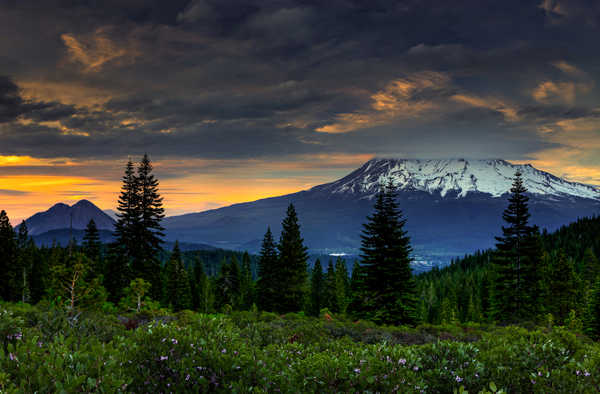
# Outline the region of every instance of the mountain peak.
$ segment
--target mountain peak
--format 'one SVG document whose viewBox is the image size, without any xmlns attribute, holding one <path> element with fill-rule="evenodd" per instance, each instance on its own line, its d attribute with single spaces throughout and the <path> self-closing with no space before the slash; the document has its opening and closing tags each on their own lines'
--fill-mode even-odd
<svg viewBox="0 0 600 394">
<path fill-rule="evenodd" d="M 370 160 L 358 169 L 347 176 L 335 182 L 317 187 L 321 190 L 336 194 L 361 194 L 368 198 L 374 196 L 381 186 L 391 181 L 402 191 L 424 191 L 431 194 L 438 194 L 442 197 L 452 195 L 461 198 L 470 193 L 485 193 L 498 198 L 510 190 L 516 170 L 522 173 L 524 185 L 531 194 L 558 196 L 570 196 L 600 200 L 600 191 L 592 186 L 579 183 L 571 182 L 535 168 L 530 164 L 513 164 L 503 159 L 416 159 L 382 158 L 378 157 Z"/>
<path fill-rule="evenodd" d="M 73 207 L 77 206 L 88 207 L 95 207 L 97 206 L 88 200 L 84 199 L 83 199 L 81 200 L 80 200 L 71 207 Z"/>
<path fill-rule="evenodd" d="M 26 220 L 27 225 L 30 235 L 38 235 L 52 230 L 65 229 L 71 228 L 81 230 L 85 229 L 90 220 L 93 219 L 96 224 L 98 229 L 105 230 L 112 230 L 114 226 L 114 220 L 88 200 L 80 200 L 71 206 L 59 202 L 46 211 L 37 213 Z"/>
</svg>

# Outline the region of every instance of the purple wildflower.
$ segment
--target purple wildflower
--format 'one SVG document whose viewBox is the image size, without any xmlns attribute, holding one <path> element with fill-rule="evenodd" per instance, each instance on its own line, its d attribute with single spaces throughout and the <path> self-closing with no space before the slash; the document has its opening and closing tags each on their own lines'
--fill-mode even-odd
<svg viewBox="0 0 600 394">
<path fill-rule="evenodd" d="M 161 356 L 160 359 L 160 361 L 163 361 L 168 360 L 168 356 Z"/>
<path fill-rule="evenodd" d="M 419 369 L 419 367 L 418 366 L 414 366 L 413 369 L 414 371 L 418 371 Z"/>
<path fill-rule="evenodd" d="M 455 379 L 457 383 L 459 383 L 463 381 L 463 377 L 462 379 L 461 377 L 457 375 Z"/>
<path fill-rule="evenodd" d="M 591 375 L 587 370 L 584 372 L 584 376 L 589 377 Z"/>
<path fill-rule="evenodd" d="M 407 361 L 405 358 L 401 358 L 399 361 L 399 364 L 405 365 Z"/>
</svg>

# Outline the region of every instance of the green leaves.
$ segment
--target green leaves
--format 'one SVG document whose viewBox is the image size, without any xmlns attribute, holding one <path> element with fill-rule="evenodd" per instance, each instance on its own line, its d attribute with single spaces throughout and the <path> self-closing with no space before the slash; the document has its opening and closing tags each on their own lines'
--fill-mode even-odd
<svg viewBox="0 0 600 394">
<path fill-rule="evenodd" d="M 171 317 L 170 323 L 154 321 L 129 331 L 121 325 L 106 332 L 100 331 L 96 326 L 109 325 L 110 317 L 102 315 L 82 315 L 75 325 L 46 331 L 45 324 L 52 324 L 53 319 L 33 316 L 22 324 L 22 338 L 8 344 L 6 351 L 0 349 L 0 391 L 5 392 L 208 392 L 421 392 L 459 393 L 550 392 L 586 392 L 600 383 L 600 345 L 583 340 L 566 329 L 532 330 L 515 327 L 493 328 L 474 337 L 472 332 L 467 336 L 461 326 L 379 327 L 371 323 L 358 323 L 310 318 L 295 314 L 283 316 L 234 312 L 230 315 L 207 315 L 188 312 Z M 8 304 L 13 319 L 21 318 L 21 314 L 46 315 L 49 311 L 23 310 Z M 439 340 L 449 337 L 451 332 L 456 340 Z"/>
</svg>

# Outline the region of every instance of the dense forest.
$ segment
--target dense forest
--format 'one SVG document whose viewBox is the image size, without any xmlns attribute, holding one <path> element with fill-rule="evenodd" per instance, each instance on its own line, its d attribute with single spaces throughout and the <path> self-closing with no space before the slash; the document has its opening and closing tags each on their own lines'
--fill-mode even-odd
<svg viewBox="0 0 600 394">
<path fill-rule="evenodd" d="M 531 313 L 520 321 L 532 323 L 553 320 L 561 324 L 584 326 L 590 334 L 597 335 L 598 297 L 598 275 L 600 267 L 597 257 L 600 246 L 600 217 L 582 218 L 551 233 L 543 232 L 539 237 L 541 257 L 538 261 L 539 278 L 533 285 L 537 290 L 539 297 L 531 306 Z M 496 279 L 493 263 L 496 250 L 486 250 L 454 260 L 450 265 L 441 269 L 436 268 L 417 277 L 420 299 L 420 315 L 425 322 L 436 323 L 458 321 L 490 322 L 494 320 L 492 303 L 494 283 Z M 501 320 L 509 321 L 511 317 L 507 316 Z"/>
<path fill-rule="evenodd" d="M 146 349 L 131 356 L 151 370 L 157 367 L 159 379 L 140 380 L 145 372 L 114 370 L 114 387 L 137 389 L 150 383 L 164 391 L 166 384 L 188 390 L 195 386 L 211 391 L 254 386 L 265 391 L 295 391 L 301 385 L 332 391 L 376 388 L 386 391 L 448 391 L 451 383 L 487 392 L 499 392 L 492 379 L 517 392 L 544 390 L 568 392 L 573 387 L 590 387 L 578 379 L 560 389 L 557 382 L 567 382 L 560 372 L 567 365 L 577 365 L 576 376 L 598 370 L 600 351 L 585 338 L 597 339 L 600 335 L 600 267 L 597 257 L 600 246 L 600 217 L 583 218 L 550 234 L 529 223 L 528 196 L 517 171 L 503 216 L 505 224 L 498 232 L 496 249 L 478 252 L 453 261 L 449 266 L 415 276 L 410 267 L 412 250 L 393 183 L 381 188 L 363 228 L 360 259 L 355 262 L 350 273 L 343 258 L 309 264 L 296 209 L 291 203 L 284 216 L 278 241 L 267 227 L 259 255 L 220 250 L 182 252 L 177 242 L 171 251 L 163 251 L 162 202 L 149 158 L 145 155 L 137 167 L 129 160 L 124 173 L 113 244 L 101 244 L 94 221 L 89 222 L 82 245 L 37 247 L 28 235 L 26 221 L 13 229 L 5 211 L 0 212 L 0 297 L 4 302 L 0 330 L 3 340 L 0 362 L 10 374 L 0 372 L 0 390 L 39 389 L 50 375 L 40 373 L 34 383 L 17 360 L 35 355 L 46 340 L 55 343 L 54 335 L 84 335 L 105 350 L 145 342 Z M 306 362 L 313 366 L 320 358 L 348 370 L 338 377 L 322 376 L 313 382 L 296 369 L 292 381 L 278 381 L 272 376 L 285 366 L 260 372 L 253 360 L 229 360 L 228 368 L 246 368 L 255 372 L 230 375 L 215 357 L 224 355 L 233 343 L 244 357 L 255 357 L 258 352 L 278 365 L 289 361 L 291 356 L 269 354 L 270 346 L 308 346 L 294 350 L 296 357 L 307 351 Z M 522 342 L 523 346 L 545 343 L 540 358 L 558 357 L 552 367 L 528 358 L 513 377 L 492 371 L 495 362 L 514 366 L 521 348 L 508 345 Z M 183 340 L 190 346 L 214 347 L 208 366 L 181 369 L 189 354 L 163 350 L 157 339 L 174 345 Z M 71 382 L 77 390 L 95 391 L 103 378 L 81 369 L 86 380 Z M 82 343 L 69 339 L 59 345 L 88 354 L 101 351 L 95 348 L 81 350 Z M 468 362 L 480 351 L 490 358 L 473 370 Z M 407 374 L 385 364 L 391 360 L 402 368 L 407 364 L 413 369 Z M 363 364 L 368 360 L 374 366 L 384 360 L 380 373 Z M 218 345 L 209 345 L 197 335 L 213 338 Z M 275 383 L 255 380 L 263 372 Z M 169 358 L 180 361 L 164 370 Z M 176 337 L 181 330 L 189 330 L 188 337 Z M 453 358 L 464 359 L 461 366 L 452 364 Z M 64 388 L 65 379 L 57 381 L 56 389 Z M 139 333 L 126 335 L 119 330 L 135 330 Z M 504 362 L 496 357 L 507 349 Z M 436 377 L 424 375 L 428 367 Z M 101 356 L 112 360 L 113 352 Z M 478 341 L 478 349 L 467 342 Z M 560 325 L 568 331 L 554 331 Z M 382 348 L 369 347 L 380 342 Z M 193 375 L 194 386 L 187 385 Z"/>
<path fill-rule="evenodd" d="M 177 242 L 171 252 L 161 249 L 163 230 L 160 224 L 164 211 L 150 160 L 145 155 L 136 169 L 132 161 L 126 164 L 118 207 L 119 212 L 114 244 L 101 244 L 93 220 L 88 225 L 82 245 L 37 247 L 28 235 L 25 221 L 14 231 L 4 210 L 0 215 L 0 267 L 3 272 L 0 297 L 5 300 L 37 303 L 44 300 L 74 308 L 168 308 L 175 311 L 188 309 L 205 312 L 257 309 L 282 313 L 297 312 L 318 316 L 323 309 L 379 323 L 412 325 L 422 322 L 435 324 L 457 322 L 539 323 L 548 321 L 584 327 L 591 336 L 597 335 L 596 311 L 600 300 L 598 277 L 600 270 L 597 254 L 600 247 L 600 217 L 583 218 L 550 234 L 530 225 L 526 192 L 517 173 L 504 216 L 506 224 L 497 240 L 497 249 L 478 252 L 453 261 L 449 266 L 414 276 L 410 270 L 411 247 L 393 185 L 385 185 L 375 201 L 372 215 L 366 219 L 362 236 L 361 259 L 355 263 L 350 276 L 344 259 L 315 262 L 309 269 L 307 249 L 302 238 L 298 215 L 292 204 L 286 211 L 279 240 L 267 228 L 259 257 L 243 252 L 217 250 L 180 252 Z M 140 297 L 140 305 L 132 301 Z"/>
</svg>

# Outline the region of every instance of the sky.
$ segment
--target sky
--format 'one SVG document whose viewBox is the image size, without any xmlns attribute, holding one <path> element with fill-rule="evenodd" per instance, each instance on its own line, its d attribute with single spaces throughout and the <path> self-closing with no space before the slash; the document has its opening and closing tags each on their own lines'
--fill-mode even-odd
<svg viewBox="0 0 600 394">
<path fill-rule="evenodd" d="M 168 215 L 192 212 L 293 192 L 338 179 L 373 157 L 428 158 L 498 158 L 528 164 L 574 181 L 600 185 L 600 2 L 579 0 L 454 0 L 365 1 L 361 0 L 261 0 L 105 0 L 0 0 L 0 204 L 14 223 L 58 202 L 71 204 L 84 197 L 104 209 L 115 208 L 125 162 L 150 154 Z"/>
</svg>

